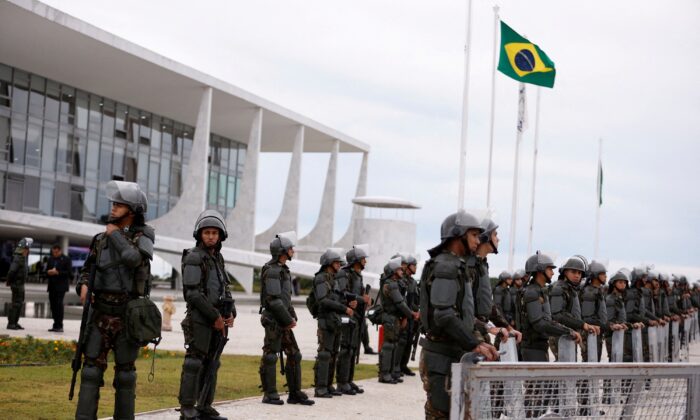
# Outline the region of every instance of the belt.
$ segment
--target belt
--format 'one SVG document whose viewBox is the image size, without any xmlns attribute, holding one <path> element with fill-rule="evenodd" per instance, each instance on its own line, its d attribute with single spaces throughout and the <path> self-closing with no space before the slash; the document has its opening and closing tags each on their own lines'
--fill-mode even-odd
<svg viewBox="0 0 700 420">
<path fill-rule="evenodd" d="M 121 316 L 124 314 L 129 297 L 128 295 L 124 294 L 101 293 L 95 297 L 94 303 L 93 303 L 95 310 L 104 314 L 114 316 Z"/>
<path fill-rule="evenodd" d="M 450 344 L 446 342 L 437 342 L 427 338 L 423 337 L 419 340 L 419 343 L 423 349 L 432 352 L 440 354 L 456 359 L 460 359 L 465 352 L 465 351 L 457 346 Z"/>
</svg>

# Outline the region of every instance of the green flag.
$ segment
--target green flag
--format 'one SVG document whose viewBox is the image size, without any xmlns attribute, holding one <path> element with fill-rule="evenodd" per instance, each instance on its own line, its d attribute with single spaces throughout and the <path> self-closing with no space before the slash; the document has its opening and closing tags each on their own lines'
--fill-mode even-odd
<svg viewBox="0 0 700 420">
<path fill-rule="evenodd" d="M 498 70 L 504 74 L 518 81 L 531 84 L 552 88 L 554 84 L 556 72 L 554 63 L 549 58 L 539 47 L 520 35 L 501 20 L 501 43 Z"/>
</svg>

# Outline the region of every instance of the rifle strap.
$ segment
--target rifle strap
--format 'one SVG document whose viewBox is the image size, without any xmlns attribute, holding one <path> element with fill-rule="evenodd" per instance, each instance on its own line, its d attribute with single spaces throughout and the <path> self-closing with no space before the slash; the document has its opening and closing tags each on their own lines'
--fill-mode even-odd
<svg viewBox="0 0 700 420">
<path fill-rule="evenodd" d="M 148 382 L 151 383 L 154 381 L 155 373 L 155 368 L 156 350 L 160 340 L 157 341 L 159 342 L 154 343 L 153 356 L 150 371 L 148 375 Z"/>
</svg>

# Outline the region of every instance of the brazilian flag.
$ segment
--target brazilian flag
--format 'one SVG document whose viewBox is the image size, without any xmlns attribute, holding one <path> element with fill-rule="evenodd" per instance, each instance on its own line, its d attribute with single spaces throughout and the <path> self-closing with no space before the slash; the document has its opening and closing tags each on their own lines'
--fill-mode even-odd
<svg viewBox="0 0 700 420">
<path fill-rule="evenodd" d="M 531 84 L 552 88 L 554 84 L 556 72 L 554 63 L 549 58 L 539 47 L 520 35 L 501 20 L 501 41 L 500 56 L 498 70 L 504 74 L 518 81 Z"/>
</svg>

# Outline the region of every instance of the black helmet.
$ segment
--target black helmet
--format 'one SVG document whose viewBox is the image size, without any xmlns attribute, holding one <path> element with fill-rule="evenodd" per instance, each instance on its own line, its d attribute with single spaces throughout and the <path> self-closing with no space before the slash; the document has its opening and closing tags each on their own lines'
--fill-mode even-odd
<svg viewBox="0 0 700 420">
<path fill-rule="evenodd" d="M 223 216 L 217 210 L 206 210 L 200 214 L 195 224 L 193 232 L 193 236 L 196 240 L 200 240 L 200 234 L 202 229 L 209 227 L 219 229 L 221 235 L 219 240 L 222 242 L 226 240 L 228 235 Z"/>
<path fill-rule="evenodd" d="M 508 279 L 512 279 L 513 277 L 508 271 L 504 271 L 502 272 L 501 272 L 498 278 L 498 284 L 505 282 Z"/>
<path fill-rule="evenodd" d="M 525 266 L 525 270 L 526 274 L 534 274 L 538 272 L 544 272 L 548 268 L 557 268 L 552 258 L 538 251 L 526 260 Z"/>
<path fill-rule="evenodd" d="M 492 233 L 499 227 L 491 218 L 485 218 L 482 223 L 483 232 L 481 233 L 479 238 L 481 243 L 489 242 L 493 249 L 495 254 L 498 254 L 498 250 L 496 246 L 491 239 Z"/>
<path fill-rule="evenodd" d="M 604 264 L 595 260 L 593 260 L 590 264 L 588 269 L 590 274 L 593 278 L 596 278 L 599 274 L 606 273 L 607 269 Z"/>
<path fill-rule="evenodd" d="M 292 231 L 281 233 L 276 235 L 274 239 L 270 243 L 270 247 L 269 245 L 271 255 L 275 258 L 277 258 L 284 253 L 285 253 L 296 245 L 296 232 Z"/>
<path fill-rule="evenodd" d="M 136 214 L 141 215 L 147 213 L 147 205 L 148 203 L 146 194 L 142 191 L 137 183 L 121 181 L 110 181 L 105 185 L 106 196 L 110 202 L 125 204 Z"/>
<path fill-rule="evenodd" d="M 330 265 L 334 262 L 343 262 L 342 255 L 342 249 L 338 248 L 328 248 L 320 257 L 319 262 L 322 267 L 326 267 Z"/>
<path fill-rule="evenodd" d="M 484 230 L 479 219 L 475 216 L 462 210 L 461 210 L 446 217 L 442 223 L 440 229 L 441 239 L 441 243 L 437 246 L 429 250 L 429 254 L 433 257 L 438 254 L 450 239 L 462 237 L 469 229 L 478 229 L 480 233 Z"/>
<path fill-rule="evenodd" d="M 355 263 L 359 262 L 364 258 L 368 258 L 369 256 L 368 250 L 370 246 L 367 244 L 361 244 L 355 245 L 346 253 L 346 259 L 348 264 L 351 265 Z"/>
<path fill-rule="evenodd" d="M 566 269 L 576 270 L 581 272 L 585 274 L 588 270 L 588 263 L 584 258 L 579 255 L 571 256 L 560 268 L 559 270 L 562 274 Z"/>
</svg>

